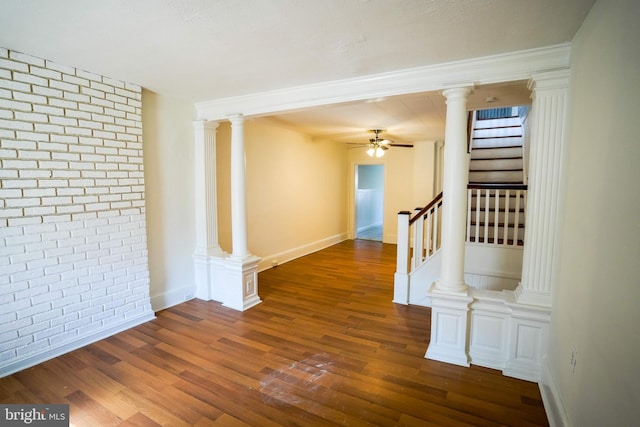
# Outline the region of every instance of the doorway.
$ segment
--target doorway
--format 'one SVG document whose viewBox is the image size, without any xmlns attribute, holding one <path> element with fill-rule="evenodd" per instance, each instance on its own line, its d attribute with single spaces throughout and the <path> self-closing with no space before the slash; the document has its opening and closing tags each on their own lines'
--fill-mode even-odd
<svg viewBox="0 0 640 427">
<path fill-rule="evenodd" d="M 383 241 L 384 173 L 384 165 L 379 164 L 356 165 L 355 178 L 355 190 L 356 230 L 355 235 L 357 239 L 362 239 L 378 241 Z"/>
</svg>

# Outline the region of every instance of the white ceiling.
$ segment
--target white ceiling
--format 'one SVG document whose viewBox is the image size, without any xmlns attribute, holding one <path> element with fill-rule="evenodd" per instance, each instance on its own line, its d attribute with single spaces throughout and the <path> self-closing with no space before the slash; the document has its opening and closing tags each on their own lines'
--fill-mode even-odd
<svg viewBox="0 0 640 427">
<path fill-rule="evenodd" d="M 194 102 L 211 100 L 335 80 L 339 80 L 569 42 L 583 21 L 595 0 L 19 0 L 0 0 L 0 46 L 139 85 L 158 93 Z M 443 133 L 444 101 L 439 94 L 420 94 L 324 108 L 280 116 L 276 119 L 297 126 L 312 135 L 347 140 L 364 136 L 369 128 L 386 128 L 397 140 L 440 139 Z M 520 84 L 506 87 L 477 88 L 471 103 L 480 103 L 488 96 L 496 96 L 499 103 L 521 102 L 518 97 L 527 98 L 526 88 Z"/>
</svg>

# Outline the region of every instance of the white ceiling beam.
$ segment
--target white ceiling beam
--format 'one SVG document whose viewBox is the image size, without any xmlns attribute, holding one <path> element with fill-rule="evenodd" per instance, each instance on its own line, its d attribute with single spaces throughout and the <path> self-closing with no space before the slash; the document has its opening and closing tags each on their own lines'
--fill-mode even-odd
<svg viewBox="0 0 640 427">
<path fill-rule="evenodd" d="M 258 116 L 299 110 L 312 107 L 398 95 L 439 90 L 450 87 L 487 84 L 523 80 L 527 80 L 535 73 L 569 68 L 570 44 L 562 44 L 547 47 L 440 64 L 349 79 L 325 82 L 241 96 L 218 99 L 195 103 L 199 120 L 221 120 L 239 114 L 247 116 Z"/>
</svg>

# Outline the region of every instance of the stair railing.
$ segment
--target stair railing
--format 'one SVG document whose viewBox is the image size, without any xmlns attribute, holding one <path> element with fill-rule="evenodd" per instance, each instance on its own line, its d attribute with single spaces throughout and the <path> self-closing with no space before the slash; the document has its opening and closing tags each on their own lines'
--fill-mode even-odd
<svg viewBox="0 0 640 427">
<path fill-rule="evenodd" d="M 423 208 L 417 208 L 416 212 L 412 217 L 409 211 L 403 211 L 398 213 L 398 234 L 397 257 L 397 265 L 396 272 L 404 274 L 414 270 L 427 261 L 440 249 L 441 239 L 441 221 L 442 191 L 428 205 Z"/>
<path fill-rule="evenodd" d="M 521 184 L 468 184 L 467 225 L 466 241 L 470 243 L 479 243 L 508 246 L 524 246 L 524 233 L 527 185 Z"/>
</svg>

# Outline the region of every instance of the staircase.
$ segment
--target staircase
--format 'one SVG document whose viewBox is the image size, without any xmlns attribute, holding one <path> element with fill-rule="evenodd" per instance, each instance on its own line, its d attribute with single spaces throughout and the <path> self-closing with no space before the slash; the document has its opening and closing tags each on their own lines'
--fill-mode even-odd
<svg viewBox="0 0 640 427">
<path fill-rule="evenodd" d="M 515 289 L 521 277 L 524 236 L 526 196 L 526 179 L 523 163 L 523 142 L 522 107 L 487 110 L 474 112 L 469 126 L 470 164 L 467 206 L 465 273 L 465 282 L 477 290 L 503 291 Z M 398 241 L 397 267 L 394 279 L 394 303 L 431 306 L 431 299 L 428 295 L 428 288 L 440 277 L 441 267 L 440 254 L 442 207 L 442 192 L 424 208 L 413 212 L 405 211 L 398 213 Z"/>
<path fill-rule="evenodd" d="M 523 133 L 522 120 L 518 113 L 519 107 L 510 107 L 487 110 L 479 110 L 474 113 L 472 123 L 472 129 L 470 137 L 470 160 L 469 183 L 474 184 L 492 183 L 511 184 L 524 184 L 523 165 Z"/>
<path fill-rule="evenodd" d="M 522 107 L 509 107 L 475 111 L 471 117 L 469 141 L 470 156 L 469 177 L 469 210 L 467 232 L 467 242 L 522 246 L 524 242 L 525 178 L 524 174 L 523 147 L 524 132 L 523 128 Z"/>
<path fill-rule="evenodd" d="M 474 112 L 469 123 L 469 181 L 467 185 L 466 240 L 464 251 L 460 250 L 460 242 L 446 238 L 453 221 L 442 224 L 444 207 L 451 202 L 460 214 L 465 204 L 462 197 L 443 197 L 442 192 L 424 208 L 415 212 L 403 211 L 398 214 L 397 264 L 394 279 L 394 303 L 431 307 L 431 338 L 425 358 L 466 366 L 472 364 L 502 370 L 506 375 L 535 380 L 540 376 L 540 363 L 543 353 L 539 343 L 548 327 L 548 318 L 540 309 L 531 310 L 517 300 L 518 287 L 522 279 L 527 182 L 526 161 L 527 155 L 522 107 Z M 455 264 L 456 271 L 463 255 L 464 293 L 450 294 L 437 282 L 451 272 L 446 269 Z M 457 169 L 450 174 L 462 186 L 460 178 L 466 171 Z M 461 221 L 455 221 L 456 226 L 462 226 Z M 440 250 L 444 242 L 446 251 Z"/>
</svg>

